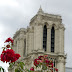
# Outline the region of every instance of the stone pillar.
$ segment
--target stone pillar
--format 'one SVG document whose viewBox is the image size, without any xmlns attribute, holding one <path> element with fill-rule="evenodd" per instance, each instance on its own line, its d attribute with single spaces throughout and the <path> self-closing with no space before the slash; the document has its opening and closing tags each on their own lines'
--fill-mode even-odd
<svg viewBox="0 0 72 72">
<path fill-rule="evenodd" d="M 55 29 L 55 45 L 54 49 L 55 53 L 58 53 L 59 49 L 59 30 L 57 29 Z"/>
<path fill-rule="evenodd" d="M 40 27 L 39 30 L 40 28 L 39 32 L 40 30 L 40 50 L 43 50 L 43 26 L 42 25 L 38 26 Z"/>
<path fill-rule="evenodd" d="M 59 53 L 64 54 L 64 30 L 63 29 L 59 29 Z"/>
<path fill-rule="evenodd" d="M 18 52 L 21 56 L 22 59 L 24 55 L 24 38 L 20 38 L 18 41 Z"/>
<path fill-rule="evenodd" d="M 51 51 L 51 28 L 47 28 L 47 52 L 50 53 Z"/>
<path fill-rule="evenodd" d="M 34 29 L 34 50 L 38 50 L 38 51 L 43 49 L 43 29 L 41 25 L 37 26 L 35 26 Z"/>
<path fill-rule="evenodd" d="M 65 63 L 64 57 L 58 57 L 57 64 L 57 66 L 58 72 L 65 72 L 65 67 L 64 63 Z"/>
<path fill-rule="evenodd" d="M 34 43 L 33 40 L 34 42 L 34 37 L 32 32 L 29 32 L 28 41 L 28 54 L 32 52 L 33 50 L 34 45 L 33 47 Z"/>
</svg>

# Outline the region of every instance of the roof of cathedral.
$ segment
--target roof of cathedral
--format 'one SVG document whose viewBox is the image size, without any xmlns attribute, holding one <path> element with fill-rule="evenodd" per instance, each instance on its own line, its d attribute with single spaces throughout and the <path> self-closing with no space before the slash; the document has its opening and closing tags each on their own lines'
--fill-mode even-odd
<svg viewBox="0 0 72 72">
<path fill-rule="evenodd" d="M 55 14 L 51 14 L 45 13 L 44 12 L 41 7 L 41 5 L 36 15 L 32 18 L 30 22 L 37 18 L 38 15 L 51 18 L 60 19 L 61 19 L 61 16 L 56 14 L 55 16 Z"/>
</svg>

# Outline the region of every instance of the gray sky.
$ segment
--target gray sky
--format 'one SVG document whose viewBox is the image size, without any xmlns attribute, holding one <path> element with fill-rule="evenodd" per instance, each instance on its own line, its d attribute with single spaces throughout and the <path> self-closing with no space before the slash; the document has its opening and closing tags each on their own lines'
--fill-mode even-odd
<svg viewBox="0 0 72 72">
<path fill-rule="evenodd" d="M 40 4 L 42 8 L 45 13 L 56 14 L 57 14 L 61 15 L 63 20 L 63 24 L 64 24 L 66 29 L 65 32 L 65 53 L 67 53 L 67 58 L 66 63 L 67 61 L 66 66 L 68 67 L 72 67 L 72 63 L 71 59 L 72 61 L 72 55 L 71 57 L 72 53 L 72 43 L 71 45 L 72 41 L 72 37 L 71 39 L 72 35 L 72 7 L 71 9 L 72 5 L 72 0 L 0 0 L 0 46 L 1 48 L 4 44 L 5 39 L 9 37 L 13 37 L 13 35 L 18 29 L 22 27 L 22 28 L 26 27 L 25 28 L 29 25 L 30 20 L 37 12 L 40 6 Z M 0 67 L 1 65 L 4 66 L 7 64 L 3 65 L 2 61 L 1 63 L 0 61 Z M 4 67 L 6 68 L 8 66 Z M 1 49 L 0 52 L 1 54 Z"/>
</svg>

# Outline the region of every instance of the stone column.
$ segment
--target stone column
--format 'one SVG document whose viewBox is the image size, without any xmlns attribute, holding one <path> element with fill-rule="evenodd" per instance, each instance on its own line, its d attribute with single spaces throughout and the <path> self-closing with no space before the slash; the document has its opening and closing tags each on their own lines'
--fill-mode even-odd
<svg viewBox="0 0 72 72">
<path fill-rule="evenodd" d="M 65 65 L 64 64 L 65 62 L 63 57 L 58 57 L 57 66 L 58 72 L 65 72 Z"/>
<path fill-rule="evenodd" d="M 38 50 L 38 51 L 43 49 L 43 30 L 42 25 L 37 25 L 39 26 L 35 26 L 34 29 L 34 50 Z"/>
<path fill-rule="evenodd" d="M 54 47 L 55 45 L 54 49 L 55 53 L 58 53 L 59 49 L 59 30 L 57 29 L 55 29 L 55 43 Z"/>
<path fill-rule="evenodd" d="M 24 55 L 24 40 L 25 39 L 21 38 L 18 40 L 18 52 L 21 56 L 22 59 Z"/>
<path fill-rule="evenodd" d="M 28 54 L 32 52 L 33 50 L 34 45 L 33 47 L 34 44 L 33 42 L 34 40 L 33 33 L 31 32 L 29 32 L 28 43 Z"/>
<path fill-rule="evenodd" d="M 47 52 L 50 53 L 51 51 L 51 28 L 47 28 Z"/>
<path fill-rule="evenodd" d="M 43 27 L 44 26 L 40 25 L 40 50 L 44 49 L 43 48 Z"/>
<path fill-rule="evenodd" d="M 59 53 L 64 54 L 64 30 L 63 29 L 59 29 Z"/>
</svg>

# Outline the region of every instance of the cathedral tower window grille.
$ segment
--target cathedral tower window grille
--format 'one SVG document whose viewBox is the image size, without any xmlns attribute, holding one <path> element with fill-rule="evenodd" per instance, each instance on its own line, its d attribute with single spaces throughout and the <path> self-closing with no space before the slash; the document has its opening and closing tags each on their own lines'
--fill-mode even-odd
<svg viewBox="0 0 72 72">
<path fill-rule="evenodd" d="M 44 25 L 43 32 L 43 47 L 44 51 L 46 51 L 47 45 L 47 29 L 46 25 Z"/>
<path fill-rule="evenodd" d="M 54 27 L 52 27 L 51 32 L 51 52 L 54 52 L 54 46 L 55 36 L 55 32 Z"/>
</svg>

